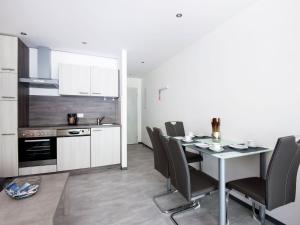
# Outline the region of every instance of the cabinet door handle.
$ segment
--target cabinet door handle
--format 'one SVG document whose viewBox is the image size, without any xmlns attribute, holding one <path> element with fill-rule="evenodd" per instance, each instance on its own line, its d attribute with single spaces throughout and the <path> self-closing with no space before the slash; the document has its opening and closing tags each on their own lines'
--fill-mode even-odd
<svg viewBox="0 0 300 225">
<path fill-rule="evenodd" d="M 1 68 L 1 70 L 6 71 L 14 71 L 16 69 L 10 68 Z"/>
<path fill-rule="evenodd" d="M 85 95 L 89 93 L 87 92 L 79 92 L 79 94 L 85 94 Z"/>
<path fill-rule="evenodd" d="M 4 136 L 12 136 L 16 134 L 14 133 L 4 133 L 0 135 Z"/>
<path fill-rule="evenodd" d="M 95 132 L 100 132 L 104 130 L 102 130 L 92 130 Z"/>
<path fill-rule="evenodd" d="M 102 93 L 97 92 L 93 92 L 92 94 L 96 94 L 100 95 Z"/>
<path fill-rule="evenodd" d="M 15 97 L 11 96 L 1 96 L 1 98 L 6 99 L 15 99 Z"/>
</svg>

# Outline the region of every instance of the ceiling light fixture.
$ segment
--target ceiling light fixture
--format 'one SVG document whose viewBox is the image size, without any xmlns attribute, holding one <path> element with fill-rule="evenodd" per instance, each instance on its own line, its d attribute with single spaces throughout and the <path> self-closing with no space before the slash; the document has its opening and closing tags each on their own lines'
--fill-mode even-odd
<svg viewBox="0 0 300 225">
<path fill-rule="evenodd" d="M 80 43 L 82 43 L 82 44 L 86 45 L 88 43 L 84 41 Z"/>
<path fill-rule="evenodd" d="M 177 13 L 176 16 L 177 18 L 181 18 L 183 16 L 182 13 Z"/>
<path fill-rule="evenodd" d="M 21 35 L 26 36 L 27 34 L 28 33 L 22 32 L 20 32 Z"/>
<path fill-rule="evenodd" d="M 146 62 L 142 61 L 140 62 L 143 64 Z"/>
</svg>

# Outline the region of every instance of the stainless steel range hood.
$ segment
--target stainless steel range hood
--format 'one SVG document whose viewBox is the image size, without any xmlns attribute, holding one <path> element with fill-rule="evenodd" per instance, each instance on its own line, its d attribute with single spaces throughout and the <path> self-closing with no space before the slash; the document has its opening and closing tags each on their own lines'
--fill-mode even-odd
<svg viewBox="0 0 300 225">
<path fill-rule="evenodd" d="M 18 80 L 23 83 L 27 83 L 31 86 L 29 87 L 42 88 L 52 88 L 57 89 L 58 87 L 58 80 L 54 79 L 51 79 L 51 51 L 49 48 L 45 47 L 38 47 L 37 56 L 37 62 L 38 66 L 37 67 L 38 77 L 22 78 Z"/>
</svg>

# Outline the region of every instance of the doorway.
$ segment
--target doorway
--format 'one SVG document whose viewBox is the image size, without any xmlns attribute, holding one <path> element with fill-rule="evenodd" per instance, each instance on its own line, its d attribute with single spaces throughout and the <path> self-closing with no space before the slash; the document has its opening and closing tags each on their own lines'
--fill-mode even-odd
<svg viewBox="0 0 300 225">
<path fill-rule="evenodd" d="M 130 144 L 137 144 L 138 142 L 138 90 L 137 88 L 129 87 L 127 89 L 127 143 Z"/>
</svg>

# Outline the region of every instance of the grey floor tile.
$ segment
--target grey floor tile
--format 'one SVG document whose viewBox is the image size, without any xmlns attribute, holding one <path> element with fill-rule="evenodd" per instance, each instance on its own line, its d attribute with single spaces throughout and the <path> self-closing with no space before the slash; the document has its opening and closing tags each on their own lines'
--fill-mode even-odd
<svg viewBox="0 0 300 225">
<path fill-rule="evenodd" d="M 117 168 L 108 169 L 96 171 L 94 170 L 90 173 L 72 175 L 69 180 L 70 190 L 70 213 L 65 217 L 62 212 L 63 208 L 61 204 L 54 222 L 57 225 L 172 225 L 169 216 L 161 213 L 152 201 L 152 196 L 156 195 L 165 191 L 165 179 L 157 172 L 153 168 L 153 152 L 141 145 L 128 145 L 128 170 L 122 171 Z M 196 210 L 189 211 L 176 216 L 180 225 L 217 225 L 218 211 L 218 195 L 214 194 L 205 198 L 201 201 L 201 208 Z M 229 210 L 230 214 L 230 225 L 256 225 L 257 223 L 251 218 L 251 211 L 236 203 L 231 201 Z M 185 201 L 179 193 L 175 193 L 158 199 L 159 204 L 165 208 L 172 207 L 185 203 Z"/>
</svg>

